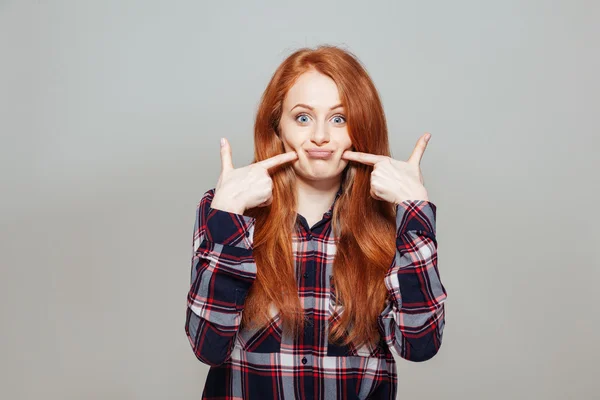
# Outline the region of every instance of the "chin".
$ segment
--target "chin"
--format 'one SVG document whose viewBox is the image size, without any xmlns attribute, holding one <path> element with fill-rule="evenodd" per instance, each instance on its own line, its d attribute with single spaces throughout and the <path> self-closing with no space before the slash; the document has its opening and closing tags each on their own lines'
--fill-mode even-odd
<svg viewBox="0 0 600 400">
<path fill-rule="evenodd" d="M 306 180 L 318 181 L 323 180 L 330 180 L 337 177 L 341 176 L 343 170 L 339 171 L 333 171 L 325 173 L 318 174 L 307 172 L 302 169 L 294 168 L 296 175 L 301 177 Z"/>
</svg>

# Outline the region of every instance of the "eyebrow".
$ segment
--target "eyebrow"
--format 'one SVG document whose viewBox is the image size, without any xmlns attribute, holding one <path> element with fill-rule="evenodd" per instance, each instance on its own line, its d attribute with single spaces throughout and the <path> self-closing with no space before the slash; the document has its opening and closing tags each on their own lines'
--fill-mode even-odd
<svg viewBox="0 0 600 400">
<path fill-rule="evenodd" d="M 308 109 L 312 111 L 314 110 L 314 108 L 308 105 L 301 103 L 299 103 L 292 107 L 290 111 L 297 107 L 303 107 Z M 340 103 L 330 108 L 330 110 L 333 110 L 344 106 Z"/>
</svg>

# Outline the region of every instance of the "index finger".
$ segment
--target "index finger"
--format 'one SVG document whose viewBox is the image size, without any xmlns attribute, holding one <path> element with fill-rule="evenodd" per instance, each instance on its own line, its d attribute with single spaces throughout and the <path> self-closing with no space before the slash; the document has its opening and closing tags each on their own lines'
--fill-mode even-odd
<svg viewBox="0 0 600 400">
<path fill-rule="evenodd" d="M 385 156 L 361 152 L 356 152 L 347 150 L 342 154 L 342 158 L 348 160 L 359 162 L 364 164 L 373 165 L 378 162 L 389 157 Z"/>
<path fill-rule="evenodd" d="M 278 166 L 287 162 L 295 160 L 298 158 L 298 154 L 294 151 L 290 151 L 290 152 L 279 154 L 270 158 L 258 162 L 256 163 L 260 165 L 267 169 L 269 169 Z"/>
</svg>

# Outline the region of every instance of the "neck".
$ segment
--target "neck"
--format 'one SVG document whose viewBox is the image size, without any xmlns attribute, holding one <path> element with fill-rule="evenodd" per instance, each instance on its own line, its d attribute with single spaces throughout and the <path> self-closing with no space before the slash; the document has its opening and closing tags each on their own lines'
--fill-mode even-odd
<svg viewBox="0 0 600 400">
<path fill-rule="evenodd" d="M 297 212 L 307 218 L 313 219 L 320 219 L 322 215 L 329 209 L 334 200 L 341 183 L 341 177 L 329 180 L 309 181 L 305 181 L 298 177 L 296 178 L 296 192 Z"/>
</svg>

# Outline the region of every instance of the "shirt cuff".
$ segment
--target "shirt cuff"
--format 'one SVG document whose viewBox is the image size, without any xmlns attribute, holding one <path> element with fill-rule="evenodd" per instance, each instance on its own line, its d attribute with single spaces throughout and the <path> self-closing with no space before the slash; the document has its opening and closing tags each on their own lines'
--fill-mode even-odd
<svg viewBox="0 0 600 400">
<path fill-rule="evenodd" d="M 396 219 L 397 237 L 406 232 L 411 231 L 423 231 L 435 237 L 436 232 L 436 205 L 430 201 L 422 200 L 405 200 L 396 205 Z"/>
<path fill-rule="evenodd" d="M 246 249 L 253 249 L 253 236 L 255 224 L 255 218 L 235 213 L 209 207 L 206 222 L 206 239 L 214 243 Z"/>
</svg>

